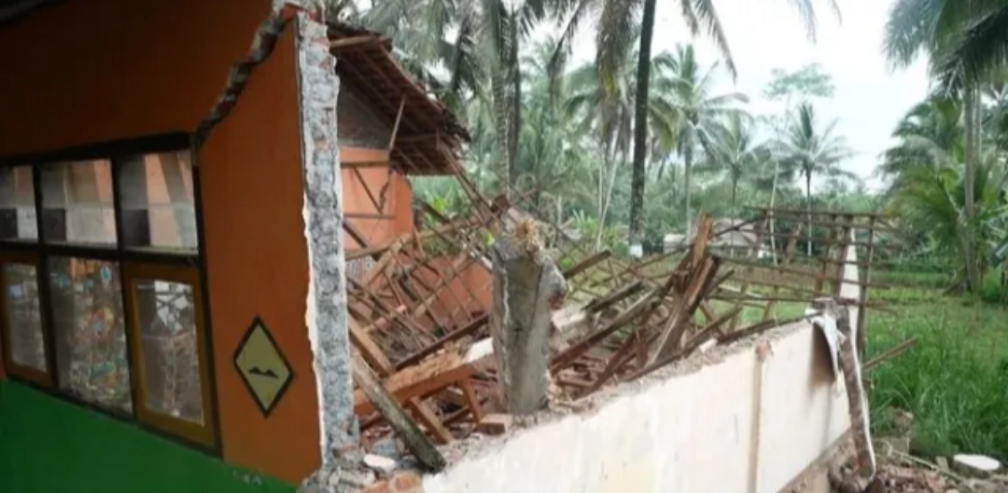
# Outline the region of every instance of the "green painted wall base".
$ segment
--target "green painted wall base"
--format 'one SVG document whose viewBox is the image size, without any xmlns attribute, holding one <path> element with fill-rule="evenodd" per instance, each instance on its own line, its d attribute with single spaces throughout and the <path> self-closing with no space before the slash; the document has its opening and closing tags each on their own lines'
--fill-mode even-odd
<svg viewBox="0 0 1008 493">
<path fill-rule="evenodd" d="M 219 460 L 151 434 L 133 425 L 120 422 L 89 410 L 60 400 L 17 383 L 0 380 L 0 492 L 9 493 L 294 493 L 296 486 L 230 466 Z"/>
</svg>

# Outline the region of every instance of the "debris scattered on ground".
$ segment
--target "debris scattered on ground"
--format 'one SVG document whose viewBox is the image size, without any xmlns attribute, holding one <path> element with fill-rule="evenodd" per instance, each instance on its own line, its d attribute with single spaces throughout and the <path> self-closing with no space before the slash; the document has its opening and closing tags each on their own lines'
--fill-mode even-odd
<svg viewBox="0 0 1008 493">
<path fill-rule="evenodd" d="M 548 408 L 572 411 L 584 407 L 578 404 L 607 387 L 635 380 L 698 353 L 715 353 L 717 349 L 801 318 L 777 317 L 780 305 L 810 302 L 819 297 L 833 297 L 840 305 L 861 307 L 857 322 L 862 322 L 868 287 L 882 287 L 868 281 L 873 247 L 872 230 L 886 227 L 880 216 L 767 209 L 755 209 L 754 218 L 716 231 L 712 217 L 702 213 L 690 238 L 678 251 L 646 259 L 621 259 L 606 250 L 595 251 L 569 236 L 567 228 L 536 216 L 528 194 L 490 199 L 481 196 L 461 172 L 457 177 L 473 203 L 468 216 L 448 217 L 428 205 L 419 206 L 421 228 L 381 245 L 369 245 L 358 230 L 352 235 L 362 247 L 347 252 L 349 332 L 358 361 L 370 369 L 375 378 L 355 393 L 354 409 L 359 419 L 364 450 L 390 457 L 388 436 L 398 436 L 415 456 L 422 449 L 425 464 L 443 464 L 432 452 L 432 445 L 444 445 L 476 434 L 498 434 L 520 424 L 491 415 L 501 412 L 496 360 L 490 330 L 494 307 L 491 289 L 494 241 L 502 232 L 535 225 L 536 251 L 549 256 L 564 278 L 563 296 L 550 296 L 551 317 L 548 345 Z M 861 282 L 859 299 L 840 298 L 841 278 L 850 248 L 860 248 Z M 741 247 L 723 239 L 741 228 L 750 228 L 759 246 L 772 235 L 781 236 L 776 260 L 766 259 L 763 248 Z M 803 254 L 798 243 L 814 239 L 820 246 L 813 255 Z M 395 402 L 376 405 L 371 399 L 385 394 Z M 854 230 L 868 232 L 868 241 L 855 241 Z M 418 435 L 403 418 L 414 420 Z M 362 367 L 355 378 L 369 376 Z M 906 349 L 895 347 L 891 355 Z"/>
<path fill-rule="evenodd" d="M 855 493 L 946 493 L 1008 493 L 1008 472 L 1001 469 L 990 469 L 997 461 L 988 457 L 971 455 L 955 456 L 960 458 L 967 457 L 966 462 L 977 464 L 986 471 L 984 478 L 972 477 L 958 471 L 955 466 L 951 467 L 947 458 L 937 456 L 933 462 L 891 449 L 879 449 L 879 464 L 875 482 L 866 489 Z M 853 477 L 853 459 L 832 470 L 830 477 L 833 488 L 839 493 L 847 493 Z"/>
<path fill-rule="evenodd" d="M 366 465 L 377 472 L 386 474 L 390 473 L 396 469 L 398 465 L 396 461 L 390 458 L 374 454 L 366 454 L 363 459 L 365 465 Z"/>
<path fill-rule="evenodd" d="M 513 416 L 506 414 L 491 414 L 484 417 L 477 426 L 477 431 L 486 435 L 502 435 L 508 432 L 513 423 Z"/>
<path fill-rule="evenodd" d="M 966 476 L 984 478 L 1001 469 L 1001 464 L 997 460 L 983 455 L 965 454 L 960 454 L 953 456 L 952 462 L 953 468 Z"/>
</svg>

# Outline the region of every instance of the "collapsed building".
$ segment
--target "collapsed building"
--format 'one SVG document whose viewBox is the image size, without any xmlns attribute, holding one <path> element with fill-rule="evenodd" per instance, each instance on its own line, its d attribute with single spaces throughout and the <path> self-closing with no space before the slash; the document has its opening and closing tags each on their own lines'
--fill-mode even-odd
<svg viewBox="0 0 1008 493">
<path fill-rule="evenodd" d="M 560 226 L 532 215 L 525 195 L 491 197 L 478 190 L 459 165 L 468 134 L 451 113 L 395 61 L 389 39 L 370 31 L 326 22 L 321 1 L 180 0 L 150 3 L 119 0 L 9 1 L 0 4 L 0 61 L 19 70 L 0 82 L 0 355 L 0 488 L 4 491 L 128 492 L 229 491 L 552 491 L 821 491 L 828 463 L 852 435 L 858 457 L 866 456 L 857 382 L 864 345 L 864 319 L 869 300 L 875 231 L 888 228 L 878 215 L 762 209 L 728 225 L 701 214 L 694 235 L 664 255 L 638 260 L 586 249 Z M 409 175 L 452 175 L 471 204 L 470 213 L 452 217 L 412 197 Z M 756 245 L 777 235 L 773 260 L 730 239 L 740 231 Z"/>
</svg>

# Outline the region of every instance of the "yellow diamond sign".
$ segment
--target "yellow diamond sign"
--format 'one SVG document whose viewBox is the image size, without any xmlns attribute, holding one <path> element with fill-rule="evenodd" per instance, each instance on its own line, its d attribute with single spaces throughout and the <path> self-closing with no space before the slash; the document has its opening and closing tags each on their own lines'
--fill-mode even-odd
<svg viewBox="0 0 1008 493">
<path fill-rule="evenodd" d="M 247 331 L 235 352 L 234 361 L 235 366 L 244 383 L 264 416 L 268 416 L 283 395 L 294 376 L 291 367 L 261 320 L 257 317 Z"/>
</svg>

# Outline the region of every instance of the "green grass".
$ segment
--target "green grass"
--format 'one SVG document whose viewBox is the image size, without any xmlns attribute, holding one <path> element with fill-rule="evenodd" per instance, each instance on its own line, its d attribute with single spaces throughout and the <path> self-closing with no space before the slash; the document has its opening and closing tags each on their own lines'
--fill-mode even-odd
<svg viewBox="0 0 1008 493">
<path fill-rule="evenodd" d="M 892 430 L 891 408 L 909 410 L 914 416 L 913 451 L 923 456 L 948 455 L 956 453 L 981 453 L 1008 460 L 1008 310 L 1002 305 L 970 301 L 964 298 L 940 296 L 940 290 L 908 289 L 873 291 L 873 299 L 884 298 L 897 313 L 869 312 L 867 327 L 869 357 L 885 350 L 910 337 L 917 337 L 918 344 L 903 355 L 884 363 L 871 374 L 870 398 L 874 432 L 884 433 Z"/>
</svg>

